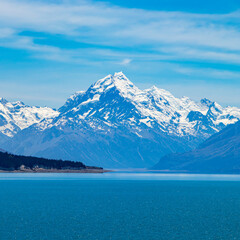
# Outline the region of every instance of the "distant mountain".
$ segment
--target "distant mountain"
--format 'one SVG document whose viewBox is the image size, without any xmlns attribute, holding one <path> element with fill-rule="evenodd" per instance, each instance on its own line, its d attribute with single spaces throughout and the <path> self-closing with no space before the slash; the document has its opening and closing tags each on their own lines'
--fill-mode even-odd
<svg viewBox="0 0 240 240">
<path fill-rule="evenodd" d="M 6 152 L 4 149 L 0 148 L 0 152 Z"/>
<path fill-rule="evenodd" d="M 190 172 L 205 173 L 240 173 L 240 121 L 236 123 L 228 126 L 220 132 L 215 134 L 203 143 L 195 150 L 189 152 L 177 154 L 171 154 L 164 157 L 153 167 L 153 169 L 179 171 L 183 172 L 184 171 Z"/>
<path fill-rule="evenodd" d="M 41 120 L 55 117 L 59 114 L 58 111 L 56 111 L 50 108 L 46 107 L 31 107 L 26 105 L 22 102 L 19 101 L 15 102 L 8 102 L 6 99 L 0 98 L 0 143 L 7 141 L 9 137 L 10 138 L 12 137 L 20 131 L 30 126 L 35 123 L 39 123 Z"/>
<path fill-rule="evenodd" d="M 186 97 L 176 98 L 170 93 L 165 90 L 154 87 L 146 90 L 140 90 L 121 72 L 101 79 L 89 87 L 88 91 L 80 91 L 71 96 L 59 110 L 56 117 L 46 118 L 20 131 L 2 146 L 6 150 L 18 154 L 31 155 L 50 158 L 78 160 L 82 159 L 86 164 L 100 166 L 107 168 L 142 168 L 149 167 L 157 162 L 161 156 L 170 153 L 188 151 L 213 134 L 219 131 L 229 124 L 236 122 L 240 119 L 240 109 L 233 107 L 224 108 L 214 102 L 204 99 L 199 102 L 195 102 Z"/>
</svg>

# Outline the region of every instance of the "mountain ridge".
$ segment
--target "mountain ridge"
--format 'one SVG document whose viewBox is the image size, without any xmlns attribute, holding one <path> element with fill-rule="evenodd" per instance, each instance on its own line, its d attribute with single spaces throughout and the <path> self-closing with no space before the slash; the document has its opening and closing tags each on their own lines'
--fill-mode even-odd
<svg viewBox="0 0 240 240">
<path fill-rule="evenodd" d="M 201 144 L 194 150 L 184 153 L 177 153 L 164 156 L 152 169 L 170 171 L 183 172 L 208 173 L 240 173 L 240 120 L 236 123 L 228 126 L 219 132 L 215 134 Z"/>
<path fill-rule="evenodd" d="M 14 102 L 10 102 L 3 98 L 0 98 L 0 134 L 1 132 L 0 141 L 4 138 L 4 140 L 15 135 L 20 131 L 32 125 L 32 124 L 39 123 L 41 120 L 55 117 L 59 114 L 58 111 L 51 109 L 53 108 L 45 107 L 38 107 L 25 105 L 23 102 L 19 101 Z"/>
<path fill-rule="evenodd" d="M 150 167 L 166 154 L 176 152 L 183 152 L 193 148 L 213 134 L 219 131 L 229 124 L 238 121 L 240 117 L 240 109 L 233 107 L 222 108 L 219 104 L 203 98 L 200 102 L 195 102 L 187 97 L 176 98 L 168 91 L 154 87 L 144 90 L 138 88 L 121 72 L 101 78 L 85 91 L 80 91 L 69 97 L 66 102 L 57 112 L 55 117 L 45 118 L 16 133 L 10 140 L 5 142 L 3 148 L 13 153 L 54 158 L 63 158 L 77 161 L 80 156 L 87 164 L 118 168 L 135 167 L 139 168 Z"/>
</svg>

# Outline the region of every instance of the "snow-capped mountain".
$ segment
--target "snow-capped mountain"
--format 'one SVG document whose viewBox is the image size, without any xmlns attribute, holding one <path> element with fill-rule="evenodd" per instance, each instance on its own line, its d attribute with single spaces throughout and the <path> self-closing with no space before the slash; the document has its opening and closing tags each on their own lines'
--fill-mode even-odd
<svg viewBox="0 0 240 240">
<path fill-rule="evenodd" d="M 227 125 L 240 119 L 240 109 L 232 107 L 223 108 L 216 103 L 206 99 L 196 102 L 186 97 L 177 98 L 167 91 L 155 87 L 145 90 L 140 90 L 121 72 L 101 79 L 89 87 L 87 91 L 77 92 L 66 101 L 65 105 L 59 109 L 59 113 L 56 117 L 44 119 L 38 123 L 34 124 L 18 133 L 13 139 L 5 144 L 3 148 L 18 154 L 34 155 L 43 157 L 67 159 L 82 161 L 86 164 L 112 168 L 141 167 L 148 167 L 156 163 L 164 154 L 175 152 L 182 152 L 191 149 L 214 133 L 219 131 Z"/>
<path fill-rule="evenodd" d="M 32 125 L 32 124 L 39 123 L 41 120 L 51 118 L 58 116 L 58 111 L 56 111 L 50 108 L 46 107 L 30 107 L 19 101 L 15 102 L 8 102 L 6 99 L 0 98 L 0 128 L 1 137 L 2 139 L 3 137 L 5 141 L 8 137 L 12 137 L 20 131 Z"/>
<path fill-rule="evenodd" d="M 86 92 L 81 91 L 76 93 L 68 99 L 65 105 L 58 110 L 61 112 L 58 122 L 55 124 L 60 124 L 68 119 L 75 119 L 76 122 L 83 120 L 89 122 L 92 127 L 100 129 L 99 120 L 103 125 L 117 127 L 124 125 L 130 127 L 136 134 L 140 136 L 142 127 L 153 128 L 158 128 L 168 134 L 183 137 L 190 136 L 206 138 L 210 135 L 218 131 L 227 125 L 236 122 L 240 117 L 240 109 L 232 107 L 223 108 L 218 104 L 207 99 L 202 99 L 200 103 L 196 103 L 187 97 L 179 98 L 175 98 L 172 94 L 165 90 L 154 87 L 143 91 L 136 87 L 133 83 L 128 80 L 124 74 L 122 72 L 109 75 L 93 84 Z"/>
</svg>

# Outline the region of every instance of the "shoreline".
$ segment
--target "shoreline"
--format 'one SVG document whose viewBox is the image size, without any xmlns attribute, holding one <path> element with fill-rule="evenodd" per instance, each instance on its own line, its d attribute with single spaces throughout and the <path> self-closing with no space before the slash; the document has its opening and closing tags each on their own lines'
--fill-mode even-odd
<svg viewBox="0 0 240 240">
<path fill-rule="evenodd" d="M 0 170 L 0 173 L 99 173 L 112 172 L 111 170 L 99 169 L 84 169 L 78 170 L 64 169 L 60 170 L 56 169 L 40 169 L 34 170 L 30 169 L 27 169 L 23 170 L 12 170 L 14 171 L 6 170 Z"/>
</svg>

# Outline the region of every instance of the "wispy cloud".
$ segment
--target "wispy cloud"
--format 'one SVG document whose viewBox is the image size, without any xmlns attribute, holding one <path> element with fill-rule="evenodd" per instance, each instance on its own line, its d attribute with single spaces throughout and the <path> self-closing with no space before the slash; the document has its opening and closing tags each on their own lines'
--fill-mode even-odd
<svg viewBox="0 0 240 240">
<path fill-rule="evenodd" d="M 128 58 L 124 59 L 119 63 L 122 65 L 126 65 L 130 64 L 132 60 Z"/>
<path fill-rule="evenodd" d="M 150 53 L 153 57 L 157 54 L 153 49 L 161 49 L 166 59 L 181 59 L 206 60 L 226 62 L 240 63 L 239 54 L 240 56 L 240 12 L 236 12 L 227 14 L 195 14 L 179 12 L 165 12 L 123 8 L 101 3 L 95 3 L 91 1 L 60 1 L 57 3 L 26 0 L 21 1 L 11 0 L 0 0 L 0 46 L 26 49 L 33 52 L 48 52 L 48 54 L 37 54 L 34 56 L 45 57 L 49 59 L 56 60 L 58 55 L 66 56 L 66 60 L 76 59 L 72 53 L 56 47 L 36 44 L 34 37 L 24 36 L 23 31 L 29 31 L 40 32 L 53 35 L 55 34 L 67 37 L 76 42 L 85 42 L 89 44 L 97 44 L 107 49 L 114 47 L 127 47 L 132 49 L 137 46 L 145 50 L 146 55 Z M 131 59 L 126 50 L 122 50 L 125 54 L 124 59 Z M 87 58 L 87 55 L 78 58 Z"/>
<path fill-rule="evenodd" d="M 207 78 L 205 77 L 219 79 L 230 79 L 234 80 L 235 79 L 239 80 L 240 78 L 240 71 L 236 71 L 220 70 L 208 68 L 190 68 L 179 66 L 174 66 L 172 69 L 175 71 L 184 75 L 195 76 Z"/>
</svg>

